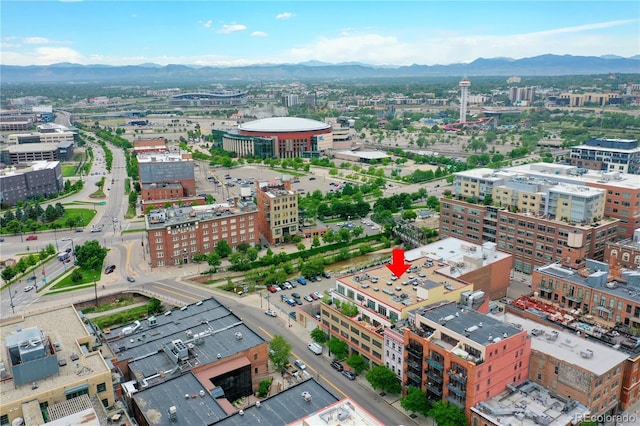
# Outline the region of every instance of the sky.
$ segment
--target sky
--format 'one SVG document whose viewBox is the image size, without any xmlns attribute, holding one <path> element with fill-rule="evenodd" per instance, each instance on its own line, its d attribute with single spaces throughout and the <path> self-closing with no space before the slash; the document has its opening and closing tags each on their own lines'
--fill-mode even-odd
<svg viewBox="0 0 640 426">
<path fill-rule="evenodd" d="M 63 62 L 82 64 L 135 65 L 148 63 L 208 66 L 233 66 L 321 61 L 331 63 L 357 62 L 374 65 L 448 64 L 469 62 L 479 58 L 507 57 L 516 59 L 546 54 L 595 56 L 612 55 L 628 57 L 640 54 L 640 2 L 635 0 L 613 1 L 522 1 L 518 0 L 488 1 L 331 1 L 244 1 L 60 0 L 2 0 L 0 7 L 0 65 L 47 65 Z"/>
</svg>

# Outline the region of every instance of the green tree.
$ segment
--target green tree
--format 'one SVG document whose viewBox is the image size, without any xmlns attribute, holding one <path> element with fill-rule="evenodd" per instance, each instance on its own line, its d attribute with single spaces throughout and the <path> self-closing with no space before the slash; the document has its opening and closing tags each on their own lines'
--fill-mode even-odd
<svg viewBox="0 0 640 426">
<path fill-rule="evenodd" d="M 353 228 L 352 232 L 355 238 L 357 238 L 364 233 L 364 228 L 363 227 L 358 225 Z"/>
<path fill-rule="evenodd" d="M 468 421 L 463 411 L 458 407 L 445 401 L 436 401 L 429 412 L 429 414 L 439 426 L 455 426 L 466 425 Z"/>
<path fill-rule="evenodd" d="M 296 247 L 298 251 L 302 251 L 305 250 L 305 246 L 304 243 L 300 242 L 298 243 L 297 243 Z"/>
<path fill-rule="evenodd" d="M 83 280 L 83 276 L 79 269 L 76 269 L 72 272 L 71 277 L 72 282 L 77 283 Z"/>
<path fill-rule="evenodd" d="M 0 275 L 5 282 L 9 282 L 10 281 L 17 275 L 17 271 L 13 267 L 9 266 L 6 266 L 0 273 Z"/>
<path fill-rule="evenodd" d="M 312 245 L 313 248 L 319 247 L 321 245 L 319 237 L 316 234 L 313 238 Z"/>
<path fill-rule="evenodd" d="M 221 263 L 221 259 L 219 255 L 214 251 L 207 255 L 206 260 L 209 265 L 213 267 L 218 267 Z"/>
<path fill-rule="evenodd" d="M 346 358 L 348 354 L 348 348 L 346 342 L 336 337 L 332 337 L 327 341 L 327 346 L 329 350 L 333 354 L 336 359 L 341 360 Z"/>
<path fill-rule="evenodd" d="M 148 303 L 147 306 L 147 311 L 148 315 L 151 315 L 162 312 L 164 309 L 163 305 L 162 305 L 161 301 L 155 298 L 151 298 Z"/>
<path fill-rule="evenodd" d="M 100 268 L 107 254 L 107 249 L 101 246 L 97 240 L 90 240 L 81 245 L 75 247 L 76 257 L 76 264 L 83 269 L 94 270 Z"/>
<path fill-rule="evenodd" d="M 226 240 L 220 240 L 217 244 L 215 248 L 215 252 L 219 255 L 220 258 L 224 258 L 228 256 L 232 253 L 232 249 L 231 248 Z"/>
<path fill-rule="evenodd" d="M 425 392 L 418 388 L 410 385 L 407 389 L 407 394 L 401 398 L 400 403 L 402 408 L 408 411 L 423 414 L 421 415 L 428 416 L 429 412 L 432 406 L 431 401 L 427 399 Z"/>
<path fill-rule="evenodd" d="M 340 240 L 343 242 L 349 242 L 351 239 L 351 234 L 350 230 L 345 228 L 341 228 L 338 233 L 339 235 Z"/>
<path fill-rule="evenodd" d="M 269 344 L 269 358 L 276 368 L 278 370 L 282 369 L 288 362 L 289 360 L 291 348 L 291 344 L 286 341 L 281 335 L 275 335 Z"/>
<path fill-rule="evenodd" d="M 316 327 L 315 329 L 311 331 L 310 335 L 313 341 L 319 344 L 323 344 L 326 343 L 327 339 L 324 330 L 319 327 Z"/>
<path fill-rule="evenodd" d="M 413 210 L 404 210 L 402 214 L 402 219 L 412 221 L 416 219 L 417 217 L 417 213 Z"/>
<path fill-rule="evenodd" d="M 355 355 L 350 356 L 346 361 L 347 365 L 348 365 L 354 370 L 355 374 L 360 374 L 365 370 L 367 369 L 368 365 L 364 358 L 362 356 L 353 354 Z"/>
<path fill-rule="evenodd" d="M 365 376 L 374 389 L 380 389 L 388 393 L 400 393 L 402 388 L 397 376 L 390 368 L 384 365 L 380 365 L 372 368 L 367 372 Z"/>
</svg>

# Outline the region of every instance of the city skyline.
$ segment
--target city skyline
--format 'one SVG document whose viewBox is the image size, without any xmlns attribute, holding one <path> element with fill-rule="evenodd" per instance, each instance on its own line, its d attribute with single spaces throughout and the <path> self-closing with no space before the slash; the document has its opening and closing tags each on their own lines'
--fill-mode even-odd
<svg viewBox="0 0 640 426">
<path fill-rule="evenodd" d="M 426 65 L 464 63 L 480 58 L 506 57 L 516 59 L 544 54 L 591 56 L 614 55 L 628 57 L 640 54 L 640 4 L 632 1 L 505 2 L 373 1 L 339 2 L 335 1 L 313 2 L 198 1 L 180 2 L 138 0 L 127 2 L 65 0 L 61 1 L 4 1 L 0 27 L 2 65 L 47 65 L 64 62 L 81 64 L 136 65 L 148 63 L 211 66 L 296 63 L 315 61 L 334 63 L 356 62 L 373 65 Z"/>
</svg>

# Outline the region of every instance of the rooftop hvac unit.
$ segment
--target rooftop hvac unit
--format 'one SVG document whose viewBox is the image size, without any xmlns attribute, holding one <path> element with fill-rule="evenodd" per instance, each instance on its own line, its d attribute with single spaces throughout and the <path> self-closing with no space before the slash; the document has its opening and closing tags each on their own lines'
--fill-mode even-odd
<svg viewBox="0 0 640 426">
<path fill-rule="evenodd" d="M 176 406 L 170 406 L 168 410 L 169 417 L 171 420 L 175 420 L 177 417 L 177 410 Z"/>
<path fill-rule="evenodd" d="M 244 411 L 243 410 L 239 410 L 239 415 L 242 416 L 244 415 Z"/>
<path fill-rule="evenodd" d="M 240 340 L 244 337 L 243 336 L 241 332 L 236 332 L 235 335 L 236 339 Z"/>
<path fill-rule="evenodd" d="M 311 394 L 309 392 L 305 391 L 301 393 L 304 400 L 308 402 L 311 401 Z"/>
</svg>

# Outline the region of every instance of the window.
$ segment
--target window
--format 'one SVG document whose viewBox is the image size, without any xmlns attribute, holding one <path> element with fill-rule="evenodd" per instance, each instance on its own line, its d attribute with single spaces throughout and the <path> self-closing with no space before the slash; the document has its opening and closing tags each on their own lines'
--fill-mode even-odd
<svg viewBox="0 0 640 426">
<path fill-rule="evenodd" d="M 98 393 L 105 392 L 106 390 L 106 385 L 105 383 L 101 383 L 97 385 L 97 391 Z"/>
</svg>

